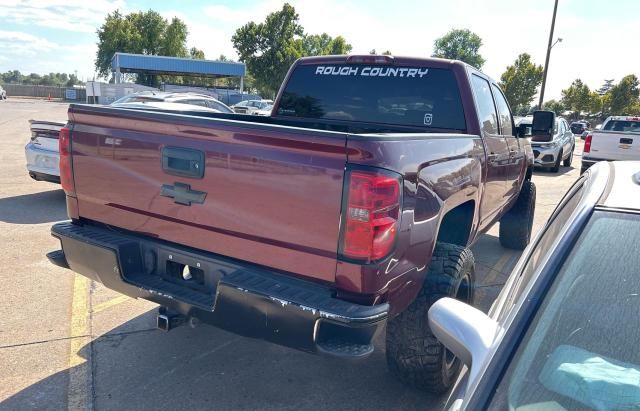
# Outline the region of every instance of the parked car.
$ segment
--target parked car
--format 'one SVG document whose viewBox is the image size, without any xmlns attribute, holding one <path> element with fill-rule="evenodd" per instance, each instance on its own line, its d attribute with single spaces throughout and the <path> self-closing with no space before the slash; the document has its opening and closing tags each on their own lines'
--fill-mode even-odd
<svg viewBox="0 0 640 411">
<path fill-rule="evenodd" d="M 158 101 L 143 101 L 139 102 L 112 103 L 111 106 L 115 107 L 133 109 L 156 110 L 172 112 L 205 113 L 209 112 L 212 113 L 229 113 L 229 112 L 211 108 L 215 105 L 210 104 L 206 107 L 189 103 Z"/>
<path fill-rule="evenodd" d="M 590 132 L 585 138 L 582 160 L 581 171 L 583 172 L 598 161 L 607 160 L 640 160 L 640 116 L 611 116 L 606 119 L 601 128 Z"/>
<path fill-rule="evenodd" d="M 532 137 L 531 144 L 535 161 L 535 166 L 549 169 L 553 172 L 559 172 L 561 164 L 566 167 L 571 166 L 575 147 L 575 139 L 565 119 L 561 118 L 556 118 L 553 132 L 553 136 L 539 136 Z M 531 136 L 533 118 L 529 116 L 522 119 L 518 124 L 524 134 Z"/>
<path fill-rule="evenodd" d="M 373 338 L 386 327 L 386 356 L 391 372 L 407 384 L 440 393 L 450 387 L 459 367 L 426 326 L 426 313 L 433 300 L 447 295 L 471 302 L 474 291 L 474 259 L 469 247 L 479 235 L 500 220 L 499 239 L 504 246 L 522 250 L 529 243 L 537 193 L 532 181 L 533 157 L 528 139 L 516 133 L 507 100 L 496 82 L 462 61 L 367 55 L 311 57 L 298 60 L 289 71 L 269 117 L 201 113 L 187 117 L 172 113 L 72 104 L 69 110 L 69 126 L 61 131 L 61 174 L 71 221 L 52 226 L 52 234 L 61 241 L 61 249 L 48 254 L 50 261 L 100 282 L 119 293 L 160 303 L 157 327 L 167 331 L 194 318 L 226 330 L 301 350 L 343 358 L 363 358 L 374 352 Z M 537 111 L 533 122 L 549 135 L 556 115 Z"/>
<path fill-rule="evenodd" d="M 263 116 L 270 116 L 272 112 L 273 108 L 273 104 L 270 104 L 263 108 L 264 109 L 257 110 L 253 113 L 254 115 Z"/>
<path fill-rule="evenodd" d="M 214 110 L 223 113 L 233 113 L 233 110 L 223 103 L 216 99 L 208 95 L 192 93 L 166 92 L 145 91 L 144 92 L 134 93 L 125 96 L 113 102 L 112 105 L 117 105 L 125 103 L 156 103 L 160 102 L 171 103 L 175 103 L 198 106 Z"/>
<path fill-rule="evenodd" d="M 6 90 L 5 91 L 1 85 L 0 88 L 0 100 L 5 100 L 7 99 Z"/>
<path fill-rule="evenodd" d="M 258 111 L 265 110 L 267 106 L 273 105 L 273 100 L 245 100 L 232 106 L 233 111 L 240 114 L 245 114 L 256 115 Z"/>
<path fill-rule="evenodd" d="M 26 167 L 31 178 L 38 181 L 44 181 L 56 183 L 60 183 L 59 158 L 58 140 L 59 132 L 65 125 L 67 121 L 60 121 L 54 122 L 50 121 L 30 120 L 31 137 L 25 148 L 25 154 L 27 162 Z"/>
<path fill-rule="evenodd" d="M 580 135 L 585 131 L 590 129 L 590 125 L 588 122 L 584 121 L 577 121 L 571 123 L 570 128 L 571 132 L 576 135 Z"/>
<path fill-rule="evenodd" d="M 537 237 L 525 251 L 487 315 L 462 302 L 448 298 L 437 301 L 429 310 L 429 323 L 434 333 L 451 352 L 463 360 L 465 366 L 445 408 L 450 411 L 471 410 L 632 410 L 639 404 L 640 351 L 637 346 L 640 323 L 638 312 L 640 305 L 640 254 L 636 251 L 640 240 L 640 162 L 603 162 L 593 167 L 571 187 Z"/>
</svg>

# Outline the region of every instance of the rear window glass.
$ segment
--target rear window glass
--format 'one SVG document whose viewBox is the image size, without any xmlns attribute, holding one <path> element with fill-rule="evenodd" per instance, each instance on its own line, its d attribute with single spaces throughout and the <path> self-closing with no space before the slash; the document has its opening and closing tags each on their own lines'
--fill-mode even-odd
<svg viewBox="0 0 640 411">
<path fill-rule="evenodd" d="M 607 131 L 611 131 L 630 132 L 640 133 L 640 121 L 615 120 L 611 120 L 605 124 L 603 129 Z"/>
<path fill-rule="evenodd" d="M 441 69 L 379 65 L 302 65 L 297 67 L 291 76 L 282 95 L 277 114 L 283 116 L 376 123 L 460 130 L 466 129 L 463 109 L 456 80 L 451 70 Z"/>
</svg>

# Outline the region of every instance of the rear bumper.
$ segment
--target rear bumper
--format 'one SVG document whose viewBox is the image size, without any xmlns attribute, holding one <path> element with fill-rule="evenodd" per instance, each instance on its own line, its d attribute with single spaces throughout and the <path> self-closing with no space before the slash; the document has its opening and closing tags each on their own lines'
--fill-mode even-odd
<svg viewBox="0 0 640 411">
<path fill-rule="evenodd" d="M 29 142 L 25 147 L 25 155 L 27 163 L 27 169 L 32 178 L 38 180 L 59 182 L 59 153 L 53 151 L 40 148 L 40 147 Z"/>
<path fill-rule="evenodd" d="M 331 288 L 265 270 L 259 267 L 157 240 L 109 230 L 96 226 L 60 223 L 52 226 L 52 235 L 60 240 L 63 249 L 47 254 L 51 262 L 102 283 L 109 288 L 131 297 L 150 300 L 188 317 L 194 317 L 203 322 L 244 336 L 266 340 L 281 345 L 309 352 L 352 358 L 365 357 L 373 352 L 372 340 L 385 323 L 389 309 L 388 304 L 369 306 L 358 305 L 334 298 Z M 191 280 L 183 280 L 182 269 L 185 265 L 193 268 Z"/>
</svg>

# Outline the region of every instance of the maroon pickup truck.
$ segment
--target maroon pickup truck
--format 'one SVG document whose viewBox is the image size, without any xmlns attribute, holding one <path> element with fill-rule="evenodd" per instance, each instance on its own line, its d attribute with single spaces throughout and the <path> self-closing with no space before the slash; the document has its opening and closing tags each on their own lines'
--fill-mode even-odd
<svg viewBox="0 0 640 411">
<path fill-rule="evenodd" d="M 506 98 L 493 80 L 460 61 L 379 56 L 334 56 L 300 59 L 290 68 L 269 118 L 215 113 L 179 113 L 71 104 L 67 127 L 60 132 L 61 180 L 71 221 L 54 225 L 51 233 L 61 241 L 61 249 L 47 254 L 51 262 L 74 271 L 129 296 L 159 303 L 158 327 L 167 330 L 194 319 L 243 335 L 311 352 L 349 358 L 365 357 L 373 351 L 373 337 L 386 328 L 386 353 L 390 370 L 405 382 L 432 391 L 444 391 L 452 382 L 459 364 L 432 335 L 427 324 L 427 309 L 436 299 L 449 295 L 471 303 L 474 295 L 474 260 L 468 245 L 499 220 L 502 245 L 522 250 L 529 242 L 536 192 L 531 179 L 533 159 L 528 141 L 517 134 Z"/>
</svg>

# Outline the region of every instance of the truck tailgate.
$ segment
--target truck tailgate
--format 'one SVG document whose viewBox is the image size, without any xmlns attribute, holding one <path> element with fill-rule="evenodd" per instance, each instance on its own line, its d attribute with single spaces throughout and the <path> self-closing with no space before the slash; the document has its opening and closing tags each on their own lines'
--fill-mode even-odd
<svg viewBox="0 0 640 411">
<path fill-rule="evenodd" d="M 69 112 L 72 123 L 73 169 L 80 217 L 161 239 L 333 283 L 335 276 L 343 177 L 346 159 L 345 146 L 347 134 L 173 114 L 80 106 L 72 106 Z M 203 177 L 178 175 L 184 161 L 196 161 L 197 153 L 202 153 L 204 164 Z"/>
<path fill-rule="evenodd" d="M 591 148 L 589 156 L 594 158 L 606 160 L 640 160 L 640 133 L 631 133 L 612 131 L 592 131 L 592 137 Z"/>
</svg>

